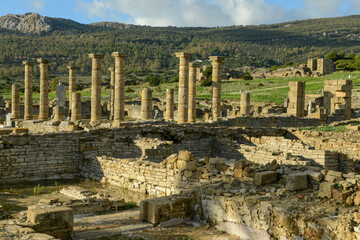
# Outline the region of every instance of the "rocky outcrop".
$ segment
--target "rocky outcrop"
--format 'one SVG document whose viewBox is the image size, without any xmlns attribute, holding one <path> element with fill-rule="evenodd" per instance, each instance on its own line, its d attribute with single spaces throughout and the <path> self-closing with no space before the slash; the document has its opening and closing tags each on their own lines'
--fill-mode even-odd
<svg viewBox="0 0 360 240">
<path fill-rule="evenodd" d="M 24 33 L 34 33 L 47 32 L 51 30 L 51 26 L 47 23 L 46 19 L 47 18 L 36 13 L 26 13 L 28 14 L 20 15 L 14 15 L 10 14 L 3 17 L 0 17 L 0 28 L 1 28 L 13 31 L 18 31 Z"/>
</svg>

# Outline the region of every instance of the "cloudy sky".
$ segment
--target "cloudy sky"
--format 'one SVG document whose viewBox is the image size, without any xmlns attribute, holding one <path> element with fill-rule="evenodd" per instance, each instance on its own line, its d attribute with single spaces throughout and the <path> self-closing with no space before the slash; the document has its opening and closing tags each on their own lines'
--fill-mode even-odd
<svg viewBox="0 0 360 240">
<path fill-rule="evenodd" d="M 0 13 L 1 16 L 8 14 L 22 14 L 28 12 L 36 12 L 46 16 L 68 18 L 83 23 L 89 23 L 101 21 L 115 21 L 142 25 L 161 26 L 220 26 L 239 25 L 266 24 L 305 19 L 312 18 L 331 17 L 360 14 L 360 0 L 6 0 L 2 0 L 2 6 Z"/>
</svg>

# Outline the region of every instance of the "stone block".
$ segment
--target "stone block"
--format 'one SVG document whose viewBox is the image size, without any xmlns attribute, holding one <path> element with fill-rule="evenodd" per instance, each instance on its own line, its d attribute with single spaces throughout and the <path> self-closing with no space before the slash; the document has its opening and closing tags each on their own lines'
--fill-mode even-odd
<svg viewBox="0 0 360 240">
<path fill-rule="evenodd" d="M 332 192 L 333 197 L 337 202 L 341 203 L 345 202 L 347 198 L 351 195 L 352 192 L 350 191 L 344 191 L 337 189 L 333 189 Z"/>
<path fill-rule="evenodd" d="M 192 153 L 188 151 L 179 151 L 178 158 L 179 160 L 188 162 L 189 161 L 195 160 L 195 159 Z"/>
<path fill-rule="evenodd" d="M 277 172 L 275 171 L 267 171 L 265 172 L 259 172 L 255 173 L 255 177 L 254 181 L 257 186 L 269 184 L 275 182 L 277 179 Z"/>
<path fill-rule="evenodd" d="M 323 177 L 322 173 L 315 171 L 308 169 L 310 170 L 306 170 L 304 173 L 306 174 L 308 178 L 316 181 L 319 182 L 321 181 Z"/>
<path fill-rule="evenodd" d="M 326 198 L 324 197 L 331 198 L 332 198 L 332 191 L 335 187 L 335 184 L 331 182 L 323 182 L 320 184 L 318 196 L 321 198 Z"/>
<path fill-rule="evenodd" d="M 70 208 L 61 206 L 45 205 L 35 205 L 29 207 L 27 213 L 27 221 L 33 224 L 33 228 L 36 232 L 43 233 L 50 235 L 56 238 L 63 239 L 72 239 L 73 235 L 73 210 Z"/>
<path fill-rule="evenodd" d="M 257 229 L 248 227 L 248 226 L 240 224 L 238 224 L 230 222 L 223 222 L 216 226 L 218 230 L 226 232 L 230 234 L 233 234 L 240 238 L 238 239 L 250 240 L 254 239 L 269 240 L 271 239 L 269 233 L 264 230 Z"/>
<path fill-rule="evenodd" d="M 243 176 L 242 172 L 244 171 L 241 169 L 235 169 L 234 172 L 234 177 L 237 178 L 242 178 Z"/>
<path fill-rule="evenodd" d="M 307 187 L 307 175 L 303 173 L 296 173 L 294 174 L 290 174 L 287 176 L 286 187 L 288 190 L 293 191 L 304 189 L 308 188 Z"/>
</svg>

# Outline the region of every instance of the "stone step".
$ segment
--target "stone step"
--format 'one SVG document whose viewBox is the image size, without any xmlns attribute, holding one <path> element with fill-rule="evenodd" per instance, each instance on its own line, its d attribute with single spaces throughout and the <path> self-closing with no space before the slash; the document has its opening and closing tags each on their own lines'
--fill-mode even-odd
<svg viewBox="0 0 360 240">
<path fill-rule="evenodd" d="M 107 237 L 123 233 L 124 232 L 132 231 L 141 230 L 152 228 L 154 227 L 154 225 L 149 223 L 140 223 L 136 224 L 132 224 L 113 228 L 109 228 L 96 230 L 93 230 L 81 232 L 74 232 L 74 240 L 79 239 L 77 240 L 84 239 L 89 239 L 87 240 L 93 239 L 97 239 L 103 237 Z"/>
</svg>

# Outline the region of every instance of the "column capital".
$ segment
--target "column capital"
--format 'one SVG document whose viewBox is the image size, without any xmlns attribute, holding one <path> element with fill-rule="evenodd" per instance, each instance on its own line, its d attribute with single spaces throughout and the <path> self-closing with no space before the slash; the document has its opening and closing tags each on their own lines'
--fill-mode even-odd
<svg viewBox="0 0 360 240">
<path fill-rule="evenodd" d="M 126 53 L 114 52 L 112 53 L 112 57 L 119 58 L 124 58 L 128 55 Z"/>
<path fill-rule="evenodd" d="M 75 69 L 76 71 L 77 67 L 76 66 L 70 65 L 66 67 L 70 70 L 73 69 Z"/>
<path fill-rule="evenodd" d="M 36 60 L 38 61 L 37 62 L 41 64 L 48 64 L 49 62 L 49 60 L 40 58 Z"/>
<path fill-rule="evenodd" d="M 89 58 L 102 60 L 103 58 L 104 60 L 104 55 L 102 54 L 89 54 Z"/>
<path fill-rule="evenodd" d="M 219 56 L 210 56 L 209 59 L 214 62 L 223 62 L 225 59 L 225 57 Z"/>
<path fill-rule="evenodd" d="M 33 62 L 31 61 L 23 61 L 22 64 L 27 65 L 33 65 Z"/>
<path fill-rule="evenodd" d="M 195 68 L 199 67 L 199 63 L 197 62 L 191 62 L 190 64 L 189 62 L 189 67 L 194 67 Z"/>
<path fill-rule="evenodd" d="M 190 53 L 180 52 L 176 53 L 175 52 L 176 57 L 181 58 L 183 58 L 187 59 L 191 58 L 194 54 Z"/>
<path fill-rule="evenodd" d="M 115 71 L 115 68 L 114 67 L 110 67 L 107 69 L 111 72 Z"/>
</svg>

